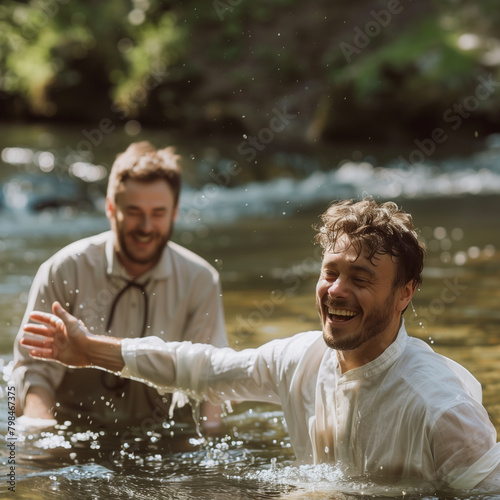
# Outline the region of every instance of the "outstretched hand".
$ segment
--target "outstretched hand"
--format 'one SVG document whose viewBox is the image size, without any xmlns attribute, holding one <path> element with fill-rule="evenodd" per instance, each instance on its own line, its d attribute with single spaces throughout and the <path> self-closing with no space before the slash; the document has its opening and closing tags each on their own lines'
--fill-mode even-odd
<svg viewBox="0 0 500 500">
<path fill-rule="evenodd" d="M 24 326 L 24 335 L 20 343 L 30 350 L 31 357 L 53 360 L 72 367 L 79 367 L 92 366 L 87 353 L 87 346 L 89 338 L 93 337 L 79 320 L 64 310 L 59 303 L 55 302 L 52 307 L 53 314 L 36 311 L 30 314 L 30 319 L 39 323 L 29 323 Z"/>
</svg>

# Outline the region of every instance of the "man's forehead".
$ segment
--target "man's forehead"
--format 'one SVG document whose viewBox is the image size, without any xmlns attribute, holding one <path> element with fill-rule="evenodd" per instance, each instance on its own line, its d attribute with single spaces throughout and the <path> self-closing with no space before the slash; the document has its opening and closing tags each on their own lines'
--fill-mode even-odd
<svg viewBox="0 0 500 500">
<path fill-rule="evenodd" d="M 347 263 L 373 267 L 375 267 L 379 265 L 381 261 L 389 261 L 394 264 L 395 263 L 390 255 L 376 252 L 374 253 L 360 241 L 353 243 L 347 236 L 343 235 L 338 239 L 333 247 L 325 251 L 323 257 L 323 265 L 342 261 Z"/>
<path fill-rule="evenodd" d="M 128 178 L 121 182 L 117 189 L 122 192 L 129 191 L 141 191 L 154 189 L 163 190 L 167 189 L 170 190 L 172 189 L 168 182 L 162 178 L 147 179 L 135 178 Z"/>
<path fill-rule="evenodd" d="M 351 247 L 336 248 L 325 251 L 323 258 L 323 264 L 333 263 L 342 261 L 354 264 L 354 263 L 373 266 L 376 265 L 381 256 L 377 254 L 370 258 L 369 253 L 362 248 L 360 249 L 350 246 Z"/>
<path fill-rule="evenodd" d="M 329 248 L 325 250 L 324 257 L 324 261 L 329 255 L 332 259 L 335 255 L 341 256 L 350 260 L 354 261 L 363 256 L 363 254 L 367 254 L 361 242 L 353 243 L 351 239 L 347 235 L 343 234 L 336 239 L 333 245 Z"/>
<path fill-rule="evenodd" d="M 173 192 L 171 187 L 165 180 L 161 179 L 150 181 L 145 181 L 133 179 L 127 179 L 116 191 L 115 198 L 118 202 L 119 198 L 125 199 L 136 198 L 143 198 L 147 199 L 151 197 L 169 199 L 173 197 Z"/>
</svg>

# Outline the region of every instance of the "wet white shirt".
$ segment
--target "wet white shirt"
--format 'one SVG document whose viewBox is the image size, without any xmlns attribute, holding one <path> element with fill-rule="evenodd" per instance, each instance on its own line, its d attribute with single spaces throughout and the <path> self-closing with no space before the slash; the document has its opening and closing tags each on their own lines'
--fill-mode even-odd
<svg viewBox="0 0 500 500">
<path fill-rule="evenodd" d="M 144 380 L 169 390 L 179 388 L 196 397 L 202 395 L 214 403 L 246 400 L 276 403 L 282 406 L 294 451 L 299 461 L 309 463 L 331 462 L 340 465 L 349 475 L 357 476 L 365 474 L 428 480 L 461 489 L 473 488 L 500 464 L 500 445 L 496 444 L 496 431 L 481 403 L 481 387 L 475 378 L 460 365 L 434 352 L 425 342 L 408 336 L 403 323 L 396 340 L 380 357 L 362 367 L 341 373 L 335 351 L 327 347 L 320 332 L 306 332 L 287 339 L 275 340 L 256 349 L 249 349 L 239 352 L 188 343 L 164 343 L 159 339 L 124 339 L 122 349 L 125 366 L 122 375 Z"/>
</svg>

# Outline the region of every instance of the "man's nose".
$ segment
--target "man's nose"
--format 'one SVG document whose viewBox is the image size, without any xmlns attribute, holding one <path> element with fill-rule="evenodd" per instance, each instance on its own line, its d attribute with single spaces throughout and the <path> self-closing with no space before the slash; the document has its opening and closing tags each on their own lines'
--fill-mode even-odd
<svg viewBox="0 0 500 500">
<path fill-rule="evenodd" d="M 328 293 L 330 297 L 345 297 L 348 293 L 348 287 L 345 279 L 341 277 L 337 277 L 330 285 L 328 289 Z"/>
<path fill-rule="evenodd" d="M 147 231 L 148 231 L 152 230 L 153 226 L 152 221 L 150 217 L 146 215 L 142 217 L 140 226 L 142 230 Z"/>
</svg>

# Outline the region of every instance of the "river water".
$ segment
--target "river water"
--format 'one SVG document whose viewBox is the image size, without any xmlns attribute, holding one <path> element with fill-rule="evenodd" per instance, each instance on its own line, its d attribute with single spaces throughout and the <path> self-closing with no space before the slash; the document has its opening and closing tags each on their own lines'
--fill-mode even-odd
<svg viewBox="0 0 500 500">
<path fill-rule="evenodd" d="M 408 331 L 430 343 L 434 349 L 465 365 L 483 384 L 484 403 L 496 428 L 500 430 L 500 221 L 500 140 L 491 136 L 480 151 L 459 159 L 450 157 L 414 166 L 400 165 L 385 152 L 384 161 L 356 150 L 348 154 L 335 151 L 314 158 L 295 153 L 272 152 L 266 157 L 273 170 L 266 178 L 238 169 L 228 154 L 213 146 L 181 151 L 187 157 L 186 182 L 181 198 L 181 214 L 173 239 L 203 256 L 220 271 L 224 294 L 224 305 L 230 343 L 237 349 L 256 346 L 272 339 L 320 327 L 313 299 L 320 259 L 319 250 L 313 245 L 314 225 L 331 200 L 369 195 L 381 200 L 392 199 L 412 213 L 428 250 L 423 284 L 405 315 Z M 371 498 L 450 498 L 454 496 L 425 491 L 418 485 L 372 484 L 364 480 L 343 477 L 334 466 L 296 467 L 279 406 L 245 403 L 236 406 L 225 418 L 226 430 L 221 436 L 199 436 L 190 422 L 150 421 L 133 429 L 83 429 L 68 422 L 46 432 L 15 432 L 16 492 L 10 492 L 6 474 L 2 472 L 0 498 L 53 499 L 147 498 L 174 499 L 210 498 L 217 499 L 319 498 L 330 499 Z M 2 210 L 0 214 L 0 322 L 0 366 L 4 377 L 0 389 L 0 433 L 6 437 L 8 417 L 6 381 L 11 367 L 13 341 L 21 322 L 31 281 L 40 263 L 66 243 L 108 228 L 102 209 L 104 177 L 112 157 L 131 137 L 116 137 L 92 157 L 85 155 L 64 163 L 66 170 L 57 172 L 58 159 L 68 154 L 66 143 L 75 145 L 79 134 L 34 127 L 23 131 L 3 131 L 0 147 L 2 158 Z M 1 446 L 0 457 L 2 470 L 8 471 L 9 448 Z M 459 498 L 480 498 L 473 492 L 460 492 Z M 60 200 L 69 191 L 71 199 Z"/>
</svg>

